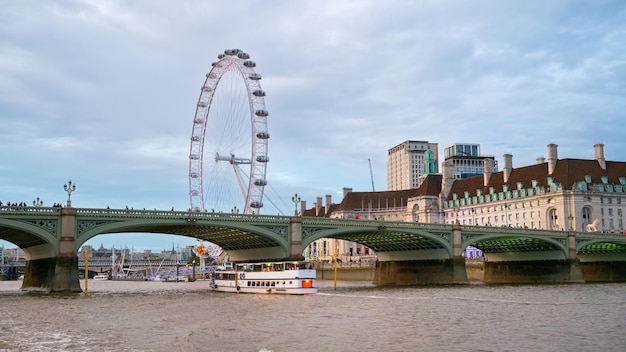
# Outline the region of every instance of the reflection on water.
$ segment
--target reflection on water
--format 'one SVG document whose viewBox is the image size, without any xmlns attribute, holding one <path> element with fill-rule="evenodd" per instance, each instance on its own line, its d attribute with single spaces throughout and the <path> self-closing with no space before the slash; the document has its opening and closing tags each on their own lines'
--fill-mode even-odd
<svg viewBox="0 0 626 352">
<path fill-rule="evenodd" d="M 185 283 L 102 281 L 89 280 L 89 295 L 40 295 L 19 292 L 20 281 L 0 281 L 1 332 L 0 351 L 320 351 L 626 351 L 626 284 L 548 285 L 539 286 L 525 285 L 479 285 L 400 288 L 377 288 L 367 283 L 340 282 L 335 292 L 331 281 L 319 281 L 320 291 L 317 295 L 293 296 L 238 294 L 210 292 L 208 280 Z"/>
</svg>

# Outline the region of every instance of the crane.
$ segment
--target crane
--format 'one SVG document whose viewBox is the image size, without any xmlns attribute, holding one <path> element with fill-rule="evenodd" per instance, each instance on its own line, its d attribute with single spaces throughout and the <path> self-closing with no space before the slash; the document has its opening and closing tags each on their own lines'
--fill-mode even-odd
<svg viewBox="0 0 626 352">
<path fill-rule="evenodd" d="M 374 182 L 372 170 L 371 161 L 368 157 L 369 168 L 370 170 L 370 174 L 372 186 L 372 191 L 375 192 Z"/>
</svg>

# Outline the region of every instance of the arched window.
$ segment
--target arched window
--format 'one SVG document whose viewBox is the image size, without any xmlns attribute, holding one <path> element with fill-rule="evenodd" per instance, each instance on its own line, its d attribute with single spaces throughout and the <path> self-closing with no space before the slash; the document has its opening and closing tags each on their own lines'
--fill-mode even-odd
<svg viewBox="0 0 626 352">
<path fill-rule="evenodd" d="M 558 230 L 561 228 L 559 228 L 557 212 L 555 208 L 550 208 L 548 211 L 548 217 L 547 221 L 549 230 Z"/>
<path fill-rule="evenodd" d="M 583 207 L 582 212 L 582 228 L 585 229 L 588 224 L 592 223 L 591 214 L 591 209 L 588 207 Z"/>
<path fill-rule="evenodd" d="M 419 213 L 419 205 L 415 203 L 412 209 L 412 218 L 413 222 L 419 222 L 419 216 L 418 211 Z"/>
</svg>

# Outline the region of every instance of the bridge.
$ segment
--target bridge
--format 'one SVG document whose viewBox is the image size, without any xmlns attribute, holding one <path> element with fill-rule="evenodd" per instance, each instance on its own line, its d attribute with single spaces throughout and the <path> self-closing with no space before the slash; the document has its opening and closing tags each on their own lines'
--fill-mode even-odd
<svg viewBox="0 0 626 352">
<path fill-rule="evenodd" d="M 150 233 L 182 235 L 212 242 L 222 247 L 234 262 L 249 261 L 303 259 L 302 254 L 308 245 L 321 238 L 333 238 L 347 240 L 362 244 L 376 252 L 378 259 L 376 266 L 374 283 L 380 285 L 468 284 L 463 251 L 469 246 L 478 247 L 484 254 L 484 283 L 559 283 L 605 281 L 626 281 L 626 235 L 567 231 L 551 231 L 531 229 L 400 222 L 353 220 L 309 217 L 145 210 L 1 206 L 0 211 L 0 238 L 18 245 L 26 255 L 25 277 L 22 286 L 23 290 L 39 290 L 47 292 L 80 292 L 77 250 L 88 240 L 98 235 L 118 233 Z"/>
</svg>

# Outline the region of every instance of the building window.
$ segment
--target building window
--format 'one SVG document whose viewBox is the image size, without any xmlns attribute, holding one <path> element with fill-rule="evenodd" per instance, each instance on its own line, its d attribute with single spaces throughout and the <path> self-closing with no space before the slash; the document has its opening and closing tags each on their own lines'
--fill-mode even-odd
<svg viewBox="0 0 626 352">
<path fill-rule="evenodd" d="M 591 211 L 589 207 L 584 207 L 582 210 L 582 222 L 583 228 L 587 227 L 585 226 L 591 223 Z"/>
<path fill-rule="evenodd" d="M 557 230 L 559 229 L 557 212 L 555 208 L 552 208 L 548 210 L 548 229 L 553 230 Z"/>
</svg>

